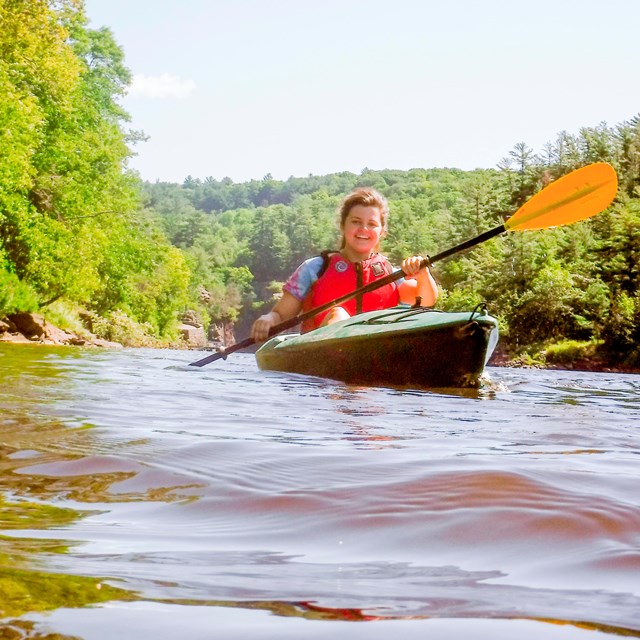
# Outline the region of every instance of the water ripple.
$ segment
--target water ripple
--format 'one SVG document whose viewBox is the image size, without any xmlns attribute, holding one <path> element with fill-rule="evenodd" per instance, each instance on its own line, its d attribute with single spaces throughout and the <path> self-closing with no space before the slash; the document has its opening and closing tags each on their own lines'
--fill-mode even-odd
<svg viewBox="0 0 640 640">
<path fill-rule="evenodd" d="M 115 611 L 150 624 L 150 616 L 173 611 L 184 621 L 197 607 L 214 608 L 217 621 L 227 608 L 260 609 L 281 617 L 306 619 L 418 621 L 424 636 L 428 619 L 504 618 L 517 635 L 516 618 L 544 621 L 544 638 L 552 637 L 552 620 L 571 624 L 573 628 L 640 636 L 640 501 L 637 488 L 640 447 L 640 376 L 489 368 L 490 392 L 481 394 L 356 387 L 307 377 L 259 372 L 250 354 L 239 354 L 200 370 L 187 366 L 194 356 L 187 352 L 136 350 L 113 352 L 0 347 L 0 473 L 5 526 L 0 551 L 18 591 L 43 579 L 48 586 L 64 576 L 84 577 L 119 588 L 138 604 L 114 604 L 90 611 L 92 621 L 104 615 L 108 632 L 117 627 Z M 60 628 L 69 629 L 85 614 L 75 611 Z M 286 637 L 285 627 L 275 625 L 277 637 Z M 60 608 L 49 620 L 66 619 Z M 194 637 L 206 629 L 195 624 Z"/>
</svg>

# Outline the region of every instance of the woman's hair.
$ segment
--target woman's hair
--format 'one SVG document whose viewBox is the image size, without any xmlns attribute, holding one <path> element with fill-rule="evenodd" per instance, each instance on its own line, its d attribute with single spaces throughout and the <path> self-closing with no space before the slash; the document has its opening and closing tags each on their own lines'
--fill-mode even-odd
<svg viewBox="0 0 640 640">
<path fill-rule="evenodd" d="M 378 191 L 369 187 L 357 187 L 349 194 L 344 199 L 338 210 L 340 214 L 340 228 L 342 229 L 352 208 L 361 205 L 364 207 L 376 207 L 380 212 L 380 220 L 382 223 L 382 232 L 386 233 L 389 222 L 389 204 L 384 196 Z M 344 248 L 344 238 L 343 236 L 340 248 Z"/>
</svg>

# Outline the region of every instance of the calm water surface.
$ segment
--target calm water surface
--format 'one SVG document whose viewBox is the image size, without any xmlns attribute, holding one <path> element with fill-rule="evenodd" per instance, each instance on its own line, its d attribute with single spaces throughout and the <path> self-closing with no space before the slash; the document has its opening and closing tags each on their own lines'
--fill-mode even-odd
<svg viewBox="0 0 640 640">
<path fill-rule="evenodd" d="M 46 638 L 53 634 L 90 640 L 142 638 L 393 638 L 559 638 L 640 637 L 640 376 L 490 368 L 487 389 L 475 394 L 354 387 L 318 379 L 257 371 L 252 355 L 239 353 L 201 369 L 187 367 L 194 353 L 150 350 L 98 351 L 0 345 L 0 637 Z"/>
</svg>

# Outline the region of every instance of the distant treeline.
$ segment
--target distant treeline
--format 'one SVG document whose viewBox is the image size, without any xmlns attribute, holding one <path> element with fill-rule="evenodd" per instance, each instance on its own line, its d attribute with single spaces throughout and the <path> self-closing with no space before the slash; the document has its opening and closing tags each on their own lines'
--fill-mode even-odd
<svg viewBox="0 0 640 640">
<path fill-rule="evenodd" d="M 440 309 L 470 309 L 484 301 L 501 322 L 503 343 L 515 353 L 552 353 L 559 342 L 584 345 L 613 362 L 640 365 L 640 117 L 612 126 L 585 127 L 576 134 L 562 133 L 538 152 L 519 142 L 494 169 L 465 171 L 455 169 L 369 170 L 275 181 L 270 175 L 247 182 L 187 178 L 182 184 L 144 183 L 126 167 L 134 144 L 144 139 L 143 133 L 130 131 L 120 101 L 130 81 L 123 54 L 108 29 L 89 30 L 82 1 L 73 0 L 0 0 L 0 317 L 19 310 L 38 310 L 71 322 L 81 310 L 92 315 L 105 337 L 141 342 L 141 335 L 170 340 L 181 312 L 193 308 L 205 322 L 234 324 L 242 337 L 258 313 L 271 304 L 282 283 L 302 260 L 336 244 L 338 233 L 336 211 L 341 198 L 356 185 L 374 186 L 387 196 L 391 206 L 390 233 L 382 249 L 396 263 L 409 254 L 436 254 L 501 223 L 546 183 L 590 162 L 608 161 L 616 168 L 620 182 L 619 197 L 610 209 L 590 220 L 553 230 L 507 234 L 434 266 L 442 291 Z"/>
</svg>

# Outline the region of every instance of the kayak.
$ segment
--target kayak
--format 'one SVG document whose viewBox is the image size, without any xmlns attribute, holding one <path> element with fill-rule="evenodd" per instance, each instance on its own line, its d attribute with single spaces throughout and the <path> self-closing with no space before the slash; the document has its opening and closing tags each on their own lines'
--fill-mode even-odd
<svg viewBox="0 0 640 640">
<path fill-rule="evenodd" d="M 352 384 L 425 388 L 463 387 L 478 388 L 483 371 L 498 341 L 498 322 L 483 309 L 470 312 L 444 312 L 422 307 L 399 306 L 384 310 L 362 313 L 351 318 L 302 334 L 279 335 L 270 339 L 255 354 L 259 369 L 309 375 L 337 380 Z"/>
</svg>

